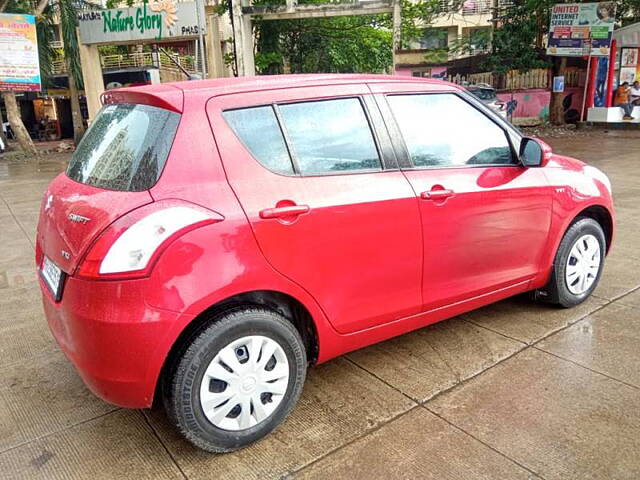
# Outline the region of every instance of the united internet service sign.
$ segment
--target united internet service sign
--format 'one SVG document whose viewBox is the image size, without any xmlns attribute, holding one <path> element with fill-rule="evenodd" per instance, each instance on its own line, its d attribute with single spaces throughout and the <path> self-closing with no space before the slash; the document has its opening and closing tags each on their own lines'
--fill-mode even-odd
<svg viewBox="0 0 640 480">
<path fill-rule="evenodd" d="M 177 2 L 170 0 L 162 0 L 149 2 L 145 0 L 143 4 L 134 7 L 91 11 L 84 11 L 78 15 L 80 38 L 81 42 L 85 44 L 144 42 L 159 42 L 198 36 L 198 23 L 197 4 L 193 2 Z M 204 19 L 204 12 L 201 12 L 201 18 Z"/>
</svg>

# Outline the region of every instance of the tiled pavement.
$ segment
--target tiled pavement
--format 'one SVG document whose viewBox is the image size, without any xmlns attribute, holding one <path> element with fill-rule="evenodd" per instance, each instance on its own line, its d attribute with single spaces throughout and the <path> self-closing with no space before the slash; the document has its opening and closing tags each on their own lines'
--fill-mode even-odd
<svg viewBox="0 0 640 480">
<path fill-rule="evenodd" d="M 640 138 L 619 138 L 598 131 L 589 136 L 548 140 L 558 152 L 576 156 L 604 170 L 612 179 L 618 215 L 618 237 L 595 297 L 575 309 L 561 310 L 516 297 L 365 349 L 311 369 L 300 404 L 285 424 L 264 440 L 240 452 L 215 456 L 197 451 L 179 437 L 167 423 L 162 410 L 128 411 L 109 406 L 91 395 L 55 345 L 43 319 L 33 266 L 33 240 L 40 198 L 49 180 L 64 166 L 59 157 L 39 164 L 0 162 L 0 452 L 1 478 L 237 478 L 242 480 L 288 476 L 311 478 L 371 478 L 498 479 L 541 478 L 549 479 L 640 478 L 640 223 Z"/>
</svg>

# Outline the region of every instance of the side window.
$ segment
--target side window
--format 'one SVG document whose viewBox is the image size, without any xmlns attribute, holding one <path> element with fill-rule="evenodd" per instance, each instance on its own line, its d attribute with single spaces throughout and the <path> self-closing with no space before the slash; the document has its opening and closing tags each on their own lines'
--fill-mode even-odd
<svg viewBox="0 0 640 480">
<path fill-rule="evenodd" d="M 291 150 L 302 175 L 322 174 L 331 172 L 381 170 L 381 163 L 372 132 L 360 100 L 355 98 L 348 98 L 279 105 L 279 110 L 287 135 Z"/>
<path fill-rule="evenodd" d="M 275 114 L 272 105 L 250 108 L 225 111 L 222 115 L 235 133 L 255 158 L 266 168 L 277 173 L 288 174 L 295 173 Z"/>
<path fill-rule="evenodd" d="M 476 165 L 510 165 L 515 163 L 505 131 L 482 113 L 454 94 L 424 94 L 420 95 L 395 95 L 387 97 L 394 116 L 398 124 L 414 165 L 418 167 L 438 167 Z"/>
</svg>

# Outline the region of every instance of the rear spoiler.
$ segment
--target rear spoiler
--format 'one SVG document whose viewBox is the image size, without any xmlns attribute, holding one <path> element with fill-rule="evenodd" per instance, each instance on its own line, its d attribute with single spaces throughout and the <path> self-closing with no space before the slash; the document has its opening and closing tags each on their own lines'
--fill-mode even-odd
<svg viewBox="0 0 640 480">
<path fill-rule="evenodd" d="M 182 114 L 183 108 L 183 100 L 184 94 L 182 90 L 169 85 L 155 85 L 153 86 L 135 87 L 110 90 L 103 93 L 100 98 L 103 105 L 123 103 L 127 103 L 142 104 L 161 108 Z"/>
</svg>

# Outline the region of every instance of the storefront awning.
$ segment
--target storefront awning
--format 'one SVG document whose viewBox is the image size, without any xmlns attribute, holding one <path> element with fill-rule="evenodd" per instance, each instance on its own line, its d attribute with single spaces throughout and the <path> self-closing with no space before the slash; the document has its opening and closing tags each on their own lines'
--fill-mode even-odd
<svg viewBox="0 0 640 480">
<path fill-rule="evenodd" d="M 636 47 L 640 48 L 640 22 L 633 24 L 614 30 L 612 38 L 616 40 L 618 48 L 625 47 Z"/>
</svg>

